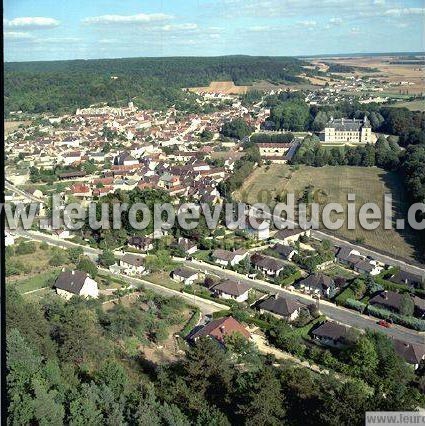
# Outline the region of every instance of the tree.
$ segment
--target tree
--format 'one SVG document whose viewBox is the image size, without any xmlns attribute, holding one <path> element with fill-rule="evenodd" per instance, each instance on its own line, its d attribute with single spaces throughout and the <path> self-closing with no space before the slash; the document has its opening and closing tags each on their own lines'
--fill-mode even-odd
<svg viewBox="0 0 425 426">
<path fill-rule="evenodd" d="M 77 265 L 77 269 L 85 272 L 91 276 L 93 278 L 97 277 L 98 271 L 97 266 L 91 261 L 89 257 L 86 256 L 82 256 L 79 261 Z"/>
<path fill-rule="evenodd" d="M 254 130 L 253 126 L 248 125 L 246 121 L 240 118 L 238 118 L 231 121 L 224 123 L 221 129 L 221 134 L 228 137 L 236 138 L 240 140 L 251 134 Z"/>
<path fill-rule="evenodd" d="M 112 251 L 105 248 L 99 256 L 99 263 L 103 266 L 108 267 L 116 263 L 115 257 Z"/>
<path fill-rule="evenodd" d="M 68 249 L 67 253 L 69 258 L 72 263 L 77 264 L 80 258 L 83 254 L 84 252 L 82 247 L 72 247 Z"/>
<path fill-rule="evenodd" d="M 353 367 L 355 375 L 364 378 L 374 374 L 378 365 L 378 356 L 375 347 L 374 342 L 366 336 L 361 336 L 357 341 L 354 346 L 349 352 L 349 362 Z"/>
<path fill-rule="evenodd" d="M 258 373 L 257 377 L 254 379 L 252 387 L 248 394 L 248 402 L 244 405 L 240 406 L 240 412 L 246 417 L 246 425 L 281 425 L 285 414 L 283 406 L 284 399 L 281 393 L 281 386 L 273 371 L 272 367 L 266 367 Z"/>
<path fill-rule="evenodd" d="M 414 312 L 414 303 L 412 298 L 409 293 L 404 293 L 401 298 L 400 307 L 400 314 L 407 316 L 412 316 Z"/>
</svg>

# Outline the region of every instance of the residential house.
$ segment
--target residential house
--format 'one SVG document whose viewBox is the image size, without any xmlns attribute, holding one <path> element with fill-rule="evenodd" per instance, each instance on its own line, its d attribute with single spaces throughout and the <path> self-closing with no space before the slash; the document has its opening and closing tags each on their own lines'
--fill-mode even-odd
<svg viewBox="0 0 425 426">
<path fill-rule="evenodd" d="M 423 277 L 422 276 L 405 271 L 400 270 L 394 274 L 389 278 L 389 281 L 393 282 L 393 283 L 405 285 L 412 287 L 419 288 L 423 285 L 424 281 Z"/>
<path fill-rule="evenodd" d="M 280 255 L 280 257 L 286 260 L 291 261 L 292 257 L 298 252 L 291 247 L 291 246 L 278 243 L 271 248 Z"/>
<path fill-rule="evenodd" d="M 275 317 L 284 319 L 288 321 L 293 321 L 298 318 L 301 310 L 304 305 L 296 301 L 283 296 L 273 295 L 269 297 L 258 302 L 257 306 L 261 314 L 268 313 Z"/>
<path fill-rule="evenodd" d="M 330 277 L 321 273 L 317 274 L 310 275 L 306 278 L 300 281 L 298 287 L 308 293 L 318 295 L 329 298 L 334 296 L 337 290 L 334 280 Z"/>
<path fill-rule="evenodd" d="M 369 302 L 370 305 L 379 307 L 385 309 L 389 310 L 396 313 L 400 313 L 402 306 L 402 302 L 404 295 L 396 292 L 384 290 L 379 293 L 370 299 Z M 411 298 L 414 305 L 414 315 L 418 317 L 423 317 L 425 314 L 425 300 L 418 297 L 410 295 Z"/>
<path fill-rule="evenodd" d="M 365 274 L 375 276 L 382 272 L 383 268 L 383 267 L 376 263 L 375 261 L 366 259 L 358 262 L 354 265 L 354 270 L 359 273 L 361 274 Z"/>
<path fill-rule="evenodd" d="M 129 247 L 137 249 L 141 251 L 147 252 L 151 250 L 153 250 L 154 246 L 153 242 L 154 242 L 153 238 L 148 237 L 144 236 L 132 236 L 127 240 L 127 244 Z"/>
<path fill-rule="evenodd" d="M 182 237 L 180 237 L 177 242 L 177 246 L 187 255 L 190 255 L 194 253 L 198 250 L 197 244 L 194 242 L 186 238 Z"/>
<path fill-rule="evenodd" d="M 393 341 L 394 348 L 396 353 L 408 363 L 414 366 L 415 370 L 419 368 L 421 361 L 425 360 L 425 344 L 415 344 L 399 340 L 394 338 Z"/>
<path fill-rule="evenodd" d="M 199 276 L 198 272 L 187 268 L 182 267 L 174 270 L 171 275 L 173 279 L 179 282 L 183 282 L 186 285 L 190 285 L 194 283 L 198 278 Z"/>
<path fill-rule="evenodd" d="M 234 281 L 229 279 L 227 279 L 215 285 L 212 290 L 216 296 L 222 299 L 232 299 L 238 302 L 243 302 L 247 300 L 249 296 L 249 291 L 251 287 L 249 285 L 242 283 L 238 281 Z"/>
<path fill-rule="evenodd" d="M 283 244 L 288 245 L 292 243 L 292 244 L 299 240 L 300 236 L 308 236 L 312 235 L 310 230 L 305 230 L 298 228 L 295 229 L 284 229 L 280 230 L 275 234 L 274 239 Z"/>
<path fill-rule="evenodd" d="M 222 266 L 234 266 L 240 262 L 247 257 L 248 253 L 245 249 L 239 249 L 234 251 L 230 251 L 222 249 L 217 249 L 213 252 L 212 256 L 215 262 L 216 263 Z"/>
<path fill-rule="evenodd" d="M 334 347 L 344 347 L 347 343 L 347 339 L 349 336 L 349 331 L 348 327 L 342 325 L 331 321 L 327 321 L 320 325 L 311 332 L 312 337 L 317 341 L 324 345 Z"/>
<path fill-rule="evenodd" d="M 147 273 L 144 259 L 141 255 L 126 253 L 120 260 L 120 265 L 123 269 L 124 273 L 130 275 L 143 274 Z"/>
<path fill-rule="evenodd" d="M 364 260 L 366 256 L 362 256 L 358 251 L 353 249 L 350 247 L 346 246 L 342 246 L 339 250 L 336 255 L 336 259 L 341 263 L 350 267 L 350 268 L 354 269 L 355 265 Z"/>
<path fill-rule="evenodd" d="M 209 337 L 214 339 L 221 344 L 225 344 L 225 338 L 233 334 L 237 333 L 246 339 L 250 339 L 251 337 L 250 333 L 236 320 L 233 317 L 229 316 L 212 321 L 198 329 L 193 331 L 188 337 L 189 340 L 196 342 L 200 338 L 205 337 Z"/>
<path fill-rule="evenodd" d="M 126 152 L 120 154 L 114 158 L 114 162 L 113 164 L 117 166 L 129 166 L 138 165 L 139 161 Z"/>
<path fill-rule="evenodd" d="M 86 272 L 75 270 L 69 271 L 62 271 L 56 280 L 54 286 L 58 295 L 68 300 L 75 295 L 86 297 L 96 298 L 99 296 L 99 292 L 97 282 L 88 276 Z"/>
<path fill-rule="evenodd" d="M 266 220 L 254 219 L 250 219 L 248 216 L 245 231 L 254 238 L 258 240 L 265 240 L 269 238 L 270 236 L 270 223 Z"/>
<path fill-rule="evenodd" d="M 256 252 L 251 258 L 251 263 L 256 269 L 261 271 L 266 275 L 272 277 L 276 277 L 284 270 L 285 264 L 283 261 L 276 258 L 271 257 L 262 255 Z"/>
</svg>

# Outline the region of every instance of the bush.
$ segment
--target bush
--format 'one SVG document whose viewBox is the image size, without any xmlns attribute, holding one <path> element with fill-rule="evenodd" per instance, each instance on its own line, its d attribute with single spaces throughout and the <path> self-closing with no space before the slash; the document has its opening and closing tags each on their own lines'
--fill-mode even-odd
<svg viewBox="0 0 425 426">
<path fill-rule="evenodd" d="M 50 259 L 49 261 L 49 265 L 52 266 L 61 266 L 67 263 L 68 259 L 65 253 L 60 252 L 56 252 Z"/>
<path fill-rule="evenodd" d="M 34 242 L 22 242 L 18 244 L 15 250 L 15 253 L 18 255 L 22 255 L 34 253 L 36 250 L 36 246 Z"/>
<path fill-rule="evenodd" d="M 366 304 L 361 302 L 360 301 L 349 298 L 348 297 L 345 301 L 344 306 L 348 308 L 353 309 L 361 313 L 363 313 L 366 308 Z"/>
<path fill-rule="evenodd" d="M 386 320 L 390 320 L 397 324 L 413 329 L 417 331 L 425 331 L 425 320 L 407 316 L 400 315 L 387 310 L 378 308 L 370 305 L 368 305 L 367 310 L 368 313 L 378 318 Z"/>
</svg>

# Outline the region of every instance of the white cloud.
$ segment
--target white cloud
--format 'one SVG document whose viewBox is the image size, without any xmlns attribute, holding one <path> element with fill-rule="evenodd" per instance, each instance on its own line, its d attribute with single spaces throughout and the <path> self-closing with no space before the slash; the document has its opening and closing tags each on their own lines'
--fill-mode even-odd
<svg viewBox="0 0 425 426">
<path fill-rule="evenodd" d="M 334 18 L 330 18 L 329 23 L 329 24 L 334 25 L 341 25 L 343 21 L 342 20 L 341 18 L 337 17 L 332 17 Z"/>
<path fill-rule="evenodd" d="M 270 27 L 268 26 L 251 26 L 253 27 L 249 27 L 248 30 L 254 32 L 264 32 L 270 30 Z"/>
<path fill-rule="evenodd" d="M 425 8 L 401 8 L 397 9 L 391 9 L 384 11 L 384 15 L 388 16 L 392 16 L 413 15 L 424 15 L 425 13 Z"/>
<path fill-rule="evenodd" d="M 123 25 L 134 24 L 132 25 L 148 24 L 153 22 L 164 21 L 174 18 L 170 15 L 160 13 L 148 14 L 140 13 L 142 14 L 130 15 L 105 15 L 93 17 L 89 17 L 82 20 L 83 23 L 89 25 Z"/>
<path fill-rule="evenodd" d="M 28 30 L 37 29 L 48 29 L 57 27 L 61 23 L 57 20 L 52 18 L 44 17 L 20 17 L 10 20 L 4 19 L 4 24 L 5 28 L 12 29 L 24 29 Z"/>
<path fill-rule="evenodd" d="M 308 28 L 312 28 L 316 26 L 317 24 L 317 22 L 313 20 L 306 20 L 302 21 L 299 21 L 298 24 L 304 27 Z"/>
<path fill-rule="evenodd" d="M 182 24 L 168 24 L 161 27 L 162 30 L 167 31 L 191 31 L 198 30 L 199 28 L 197 24 L 193 23 L 186 23 Z"/>
<path fill-rule="evenodd" d="M 6 31 L 5 33 L 4 31 L 4 36 L 5 40 L 17 41 L 24 40 L 28 40 L 33 39 L 33 35 L 29 33 L 25 32 Z"/>
</svg>

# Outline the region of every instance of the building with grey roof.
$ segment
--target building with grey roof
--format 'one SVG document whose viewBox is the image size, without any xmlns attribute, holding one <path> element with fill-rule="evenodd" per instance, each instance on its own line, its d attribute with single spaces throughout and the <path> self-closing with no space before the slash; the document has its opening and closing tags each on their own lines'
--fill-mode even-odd
<svg viewBox="0 0 425 426">
<path fill-rule="evenodd" d="M 370 123 L 366 116 L 362 119 L 353 119 L 341 118 L 337 119 L 331 118 L 324 130 L 324 143 L 364 144 L 369 143 L 373 143 L 374 140 Z"/>
</svg>

